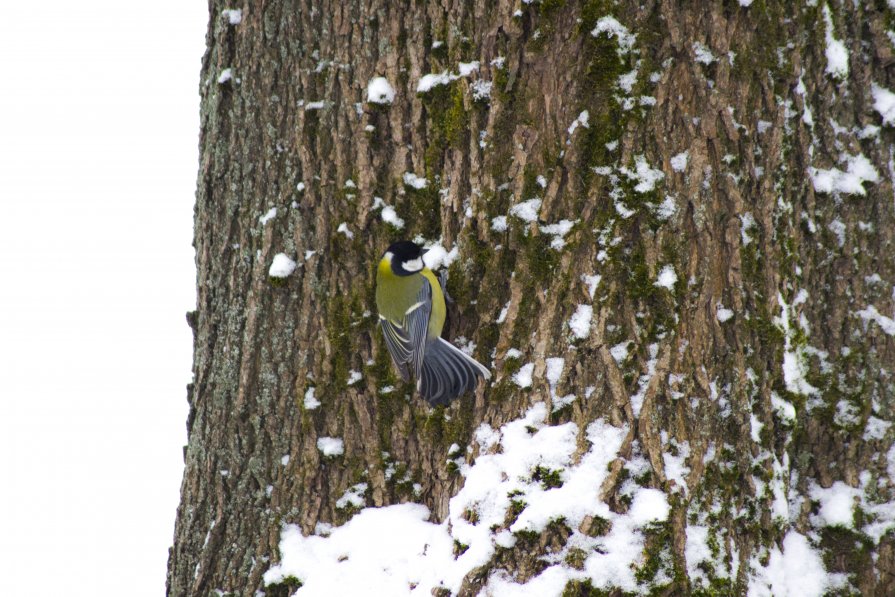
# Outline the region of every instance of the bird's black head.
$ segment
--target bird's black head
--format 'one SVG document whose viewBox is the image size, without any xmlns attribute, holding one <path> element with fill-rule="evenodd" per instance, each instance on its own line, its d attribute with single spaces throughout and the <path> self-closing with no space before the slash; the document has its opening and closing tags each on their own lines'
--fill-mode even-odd
<svg viewBox="0 0 895 597">
<path fill-rule="evenodd" d="M 406 276 L 414 274 L 422 270 L 424 266 L 422 258 L 424 251 L 423 247 L 413 242 L 404 240 L 396 242 L 389 246 L 384 256 L 390 257 L 391 269 L 397 275 L 402 276 Z"/>
</svg>

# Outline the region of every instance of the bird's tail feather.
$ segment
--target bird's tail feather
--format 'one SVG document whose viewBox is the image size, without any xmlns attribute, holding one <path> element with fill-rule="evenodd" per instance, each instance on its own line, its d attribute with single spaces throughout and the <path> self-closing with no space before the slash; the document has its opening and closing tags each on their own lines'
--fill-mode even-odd
<svg viewBox="0 0 895 597">
<path fill-rule="evenodd" d="M 421 375 L 418 380 L 418 389 L 422 396 L 432 405 L 445 405 L 462 394 L 475 389 L 479 378 L 490 379 L 490 372 L 484 366 L 445 340 L 438 338 L 426 344 Z"/>
</svg>

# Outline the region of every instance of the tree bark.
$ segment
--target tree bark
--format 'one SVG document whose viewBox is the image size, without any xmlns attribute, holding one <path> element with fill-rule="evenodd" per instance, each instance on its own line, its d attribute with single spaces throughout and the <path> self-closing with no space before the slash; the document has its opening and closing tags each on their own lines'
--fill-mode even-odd
<svg viewBox="0 0 895 597">
<path fill-rule="evenodd" d="M 864 531 L 874 514 L 856 505 L 854 525 L 822 525 L 816 489 L 843 482 L 879 505 L 895 498 L 887 454 L 893 442 L 895 339 L 886 324 L 895 309 L 894 131 L 874 108 L 873 85 L 895 89 L 891 9 L 884 2 L 770 3 L 643 1 L 423 2 L 251 2 L 233 25 L 225 3 L 212 1 L 201 83 L 201 154 L 195 214 L 199 301 L 189 320 L 195 339 L 185 470 L 168 573 L 169 595 L 251 594 L 265 589 L 261 575 L 277 562 L 281 524 L 296 523 L 308 535 L 319 522 L 342 524 L 357 510 L 335 507 L 337 498 L 362 481 L 368 507 L 419 500 L 441 521 L 464 480 L 447 458 L 449 445 L 474 446 L 474 429 L 518 419 L 531 404 L 571 393 L 576 399 L 551 415 L 551 423 L 574 422 L 582 429 L 599 417 L 631 429 L 601 495 L 621 512 L 627 505 L 617 497 L 631 459 L 642 455 L 651 465 L 643 484 L 664 490 L 672 507 L 668 522 L 653 529 L 643 557 L 643 593 L 745 593 L 751 571 L 793 529 L 811 538 L 829 572 L 849 575 L 841 591 L 885 595 L 895 584 L 895 541 L 890 529 L 873 538 Z M 475 342 L 474 357 L 493 368 L 494 382 L 444 409 L 431 409 L 397 378 L 377 329 L 373 291 L 375 263 L 391 241 L 418 236 L 459 251 L 449 270 L 450 340 Z M 564 539 L 555 529 L 468 579 L 462 592 L 474 595 L 501 568 L 522 582 L 544 569 L 538 558 Z M 686 559 L 687 525 L 706 525 L 721 560 L 736 574 L 694 578 Z M 864 176 L 862 193 L 824 187 L 824 172 L 854 173 L 861 164 L 860 155 L 879 177 Z M 397 92 L 391 105 L 366 102 L 366 85 L 375 76 L 385 76 Z M 578 338 L 568 325 L 580 304 L 594 309 L 587 337 Z M 830 73 L 829 36 L 846 49 L 848 74 Z M 290 277 L 271 278 L 268 267 L 283 252 L 299 264 Z M 564 357 L 566 365 L 554 393 L 544 376 L 547 357 Z M 536 221 L 527 222 L 508 210 L 531 197 L 542 200 Z M 629 49 L 620 34 L 592 31 L 609 15 L 635 36 Z M 326 458 L 316 446 L 321 437 L 342 438 L 345 454 Z M 447 71 L 458 77 L 418 94 L 421 76 Z M 527 362 L 534 363 L 534 386 L 522 390 L 511 378 Z M 773 483 L 786 487 L 789 513 L 775 515 Z M 382 201 L 405 220 L 403 230 L 382 220 Z M 544 227 L 563 220 L 574 223 L 564 238 Z M 405 172 L 429 181 L 421 190 L 405 182 Z M 666 470 L 670 457 L 685 464 L 684 476 Z M 476 61 L 479 68 L 462 77 L 457 65 Z M 320 407 L 307 409 L 305 397 L 311 387 Z"/>
</svg>

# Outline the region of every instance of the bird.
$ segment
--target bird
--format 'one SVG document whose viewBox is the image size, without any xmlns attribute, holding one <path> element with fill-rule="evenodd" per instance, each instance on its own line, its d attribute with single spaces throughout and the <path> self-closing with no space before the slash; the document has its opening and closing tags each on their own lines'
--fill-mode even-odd
<svg viewBox="0 0 895 597">
<path fill-rule="evenodd" d="M 391 244 L 378 262 L 376 281 L 376 300 L 380 325 L 388 351 L 404 381 L 410 381 L 411 372 L 416 380 L 417 392 L 432 405 L 446 405 L 464 393 L 475 390 L 479 378 L 490 379 L 490 373 L 488 369 L 441 337 L 446 315 L 445 294 L 438 279 L 423 261 L 424 248 L 411 241 L 402 240 Z"/>
</svg>

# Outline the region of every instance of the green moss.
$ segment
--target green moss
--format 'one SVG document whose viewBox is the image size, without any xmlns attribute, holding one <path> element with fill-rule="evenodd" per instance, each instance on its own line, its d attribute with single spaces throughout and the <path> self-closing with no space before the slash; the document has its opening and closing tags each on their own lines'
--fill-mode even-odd
<svg viewBox="0 0 895 597">
<path fill-rule="evenodd" d="M 508 71 L 505 67 L 500 68 L 494 68 L 492 82 L 493 80 L 493 85 L 492 89 L 501 99 L 506 100 L 507 87 L 509 82 Z"/>
<path fill-rule="evenodd" d="M 561 9 L 566 5 L 566 0 L 542 0 L 539 5 L 540 13 L 544 18 L 551 18 Z"/>
<path fill-rule="evenodd" d="M 753 31 L 761 31 L 761 43 L 754 43 L 755 39 L 751 36 L 746 40 L 736 40 L 731 49 L 737 53 L 732 72 L 739 77 L 748 77 L 757 74 L 766 76 L 768 72 L 789 73 L 788 60 L 784 55 L 784 64 L 780 64 L 777 48 L 785 46 L 789 40 L 789 33 L 786 28 L 793 15 L 797 14 L 808 24 L 799 28 L 814 38 L 815 47 L 824 47 L 823 28 L 816 25 L 823 20 L 818 9 L 803 4 L 796 10 L 792 7 L 783 6 L 778 3 L 764 0 L 757 0 L 750 6 L 747 14 L 751 22 L 750 27 Z M 810 48 L 812 42 L 805 39 Z M 779 93 L 775 86 L 775 93 Z"/>
<path fill-rule="evenodd" d="M 414 484 L 419 481 L 419 472 L 414 470 L 412 474 L 408 474 L 408 468 L 403 464 L 396 466 L 396 471 L 392 478 L 394 481 L 393 490 L 396 497 L 400 500 L 410 500 L 415 498 Z"/>
<path fill-rule="evenodd" d="M 473 415 L 474 409 L 471 405 L 467 408 L 463 407 L 452 411 L 451 419 L 444 421 L 443 428 L 443 442 L 448 445 L 455 444 L 461 445 L 466 443 L 472 431 L 474 424 Z M 467 394 L 458 399 L 462 401 L 475 399 L 471 395 Z"/>
<path fill-rule="evenodd" d="M 269 584 L 265 587 L 265 594 L 271 597 L 289 597 L 304 584 L 297 577 L 290 575 L 285 577 L 277 583 Z"/>
<path fill-rule="evenodd" d="M 597 516 L 595 516 L 592 521 L 587 533 L 589 536 L 594 537 L 604 536 L 609 533 L 612 527 L 612 523 L 607 519 Z"/>
<path fill-rule="evenodd" d="M 444 420 L 445 406 L 434 406 L 424 418 L 422 427 L 425 437 L 435 445 L 440 445 L 443 443 L 445 419 Z"/>
<path fill-rule="evenodd" d="M 611 13 L 614 6 L 612 0 L 587 0 L 583 5 L 581 9 L 581 21 L 579 25 L 579 34 L 588 36 L 596 25 L 598 19 Z"/>
<path fill-rule="evenodd" d="M 576 133 L 580 158 L 574 169 L 578 185 L 577 189 L 582 201 L 587 200 L 587 192 L 594 186 L 593 182 L 597 175 L 593 172 L 593 167 L 609 165 L 615 162 L 615 158 L 606 146 L 609 142 L 616 140 L 621 136 L 624 115 L 613 98 L 609 103 L 590 115 L 590 126 Z M 613 214 L 614 210 L 610 201 L 603 201 L 603 208 L 597 214 L 597 218 L 594 223 L 599 228 Z M 601 183 L 606 184 L 605 180 Z"/>
<path fill-rule="evenodd" d="M 463 149 L 468 142 L 469 126 L 469 117 L 464 105 L 464 97 L 463 90 L 461 85 L 452 85 L 451 89 L 450 104 L 444 116 L 444 135 L 448 143 L 453 147 Z"/>
<path fill-rule="evenodd" d="M 316 149 L 316 144 L 318 136 L 319 120 L 318 111 L 316 110 L 304 111 L 303 140 L 303 144 L 309 148 Z"/>
<path fill-rule="evenodd" d="M 513 356 L 505 358 L 503 365 L 503 370 L 505 375 L 509 377 L 516 373 L 522 365 L 522 360 L 517 357 Z"/>
<path fill-rule="evenodd" d="M 490 387 L 489 394 L 489 402 L 496 404 L 502 404 L 511 400 L 515 394 L 515 392 L 518 388 L 513 385 L 509 380 L 509 378 L 504 378 L 495 385 Z"/>
<path fill-rule="evenodd" d="M 713 571 L 705 571 L 710 581 L 708 587 L 699 587 L 693 589 L 692 594 L 695 597 L 728 597 L 734 595 L 739 595 L 745 592 L 741 590 L 738 590 L 734 582 L 728 578 L 719 578 L 713 575 Z"/>
<path fill-rule="evenodd" d="M 658 291 L 650 275 L 648 266 L 646 262 L 644 249 L 642 245 L 638 244 L 631 250 L 630 260 L 627 265 L 627 271 L 628 275 L 627 279 L 626 290 L 627 297 L 633 301 L 645 301 L 649 302 Z"/>
<path fill-rule="evenodd" d="M 538 481 L 544 490 L 561 487 L 563 483 L 561 476 L 562 469 L 551 469 L 538 465 L 535 468 L 532 474 L 532 481 Z"/>
<path fill-rule="evenodd" d="M 575 569 L 579 570 L 583 570 L 588 555 L 586 551 L 578 547 L 574 547 L 569 550 L 565 560 L 566 564 Z"/>
<path fill-rule="evenodd" d="M 429 57 L 432 63 L 432 72 L 440 71 L 449 68 L 448 44 L 449 36 L 447 26 L 447 19 L 441 23 L 442 25 L 437 39 L 443 43 L 436 48 L 432 48 L 433 37 L 428 35 L 425 43 L 430 52 Z"/>
<path fill-rule="evenodd" d="M 351 329 L 348 304 L 342 295 L 337 294 L 331 298 L 328 311 L 328 324 L 327 332 L 331 353 L 329 357 L 332 368 L 332 372 L 328 385 L 339 391 L 347 387 L 348 372 L 349 368 L 348 357 L 351 353 L 350 336 Z"/>
<path fill-rule="evenodd" d="M 377 387 L 395 386 L 401 383 L 396 374 L 396 370 L 393 362 L 387 351 L 381 332 L 377 329 L 371 331 L 376 349 L 372 365 L 367 366 L 366 371 L 366 375 L 374 380 Z"/>
<path fill-rule="evenodd" d="M 554 273 L 560 260 L 560 253 L 550 247 L 551 239 L 549 235 L 536 235 L 527 231 L 527 223 L 521 230 L 517 229 L 521 226 L 514 220 L 511 225 L 518 232 L 513 235 L 515 240 L 525 257 L 526 271 L 521 273 L 524 282 L 534 289 L 552 286 L 555 281 Z"/>
<path fill-rule="evenodd" d="M 537 182 L 538 171 L 535 165 L 531 163 L 527 163 L 523 171 L 523 187 L 521 197 L 522 195 L 523 200 L 540 195 L 541 189 Z"/>
<path fill-rule="evenodd" d="M 428 133 L 425 163 L 427 177 L 432 177 L 442 169 L 445 151 L 449 148 L 463 149 L 468 146 L 470 130 L 470 116 L 465 108 L 463 86 L 460 82 L 455 81 L 445 85 L 438 85 L 420 96 L 423 103 L 428 124 Z"/>
<path fill-rule="evenodd" d="M 401 26 L 397 38 L 396 43 L 398 50 L 403 50 L 407 45 L 408 36 L 407 31 L 405 27 Z M 400 24 L 404 21 L 399 21 Z"/>
<path fill-rule="evenodd" d="M 572 580 L 567 583 L 562 592 L 562 597 L 610 597 L 619 593 L 611 591 L 594 588 L 589 578 L 584 580 Z"/>
<path fill-rule="evenodd" d="M 827 526 L 821 532 L 821 546 L 823 553 L 824 564 L 828 570 L 853 574 L 857 574 L 873 566 L 873 542 L 869 537 L 857 531 L 841 526 Z"/>
<path fill-rule="evenodd" d="M 516 548 L 525 548 L 527 543 L 529 545 L 536 543 L 540 536 L 539 533 L 533 530 L 521 530 L 512 534 L 517 540 Z M 520 547 L 519 543 L 523 544 Z"/>
<path fill-rule="evenodd" d="M 458 541 L 454 539 L 453 546 L 453 554 L 455 558 L 456 558 L 464 554 L 469 548 L 469 546 Z"/>
<path fill-rule="evenodd" d="M 582 9 L 579 33 L 582 37 L 582 62 L 584 66 L 578 101 L 583 109 L 587 109 L 590 116 L 590 126 L 576 133 L 581 159 L 575 170 L 579 184 L 579 193 L 585 196 L 594 175 L 591 167 L 611 164 L 615 159 L 606 147 L 607 143 L 619 138 L 630 113 L 622 110 L 615 98 L 615 87 L 619 76 L 633 68 L 631 55 L 624 59 L 619 56 L 617 42 L 606 34 L 595 37 L 590 34 L 599 18 L 611 13 L 610 2 L 596 1 L 586 3 Z"/>
<path fill-rule="evenodd" d="M 651 523 L 644 531 L 645 537 L 645 543 L 644 558 L 642 563 L 635 572 L 635 578 L 640 585 L 652 585 L 659 574 L 659 569 L 664 569 L 668 576 L 672 578 L 676 577 L 671 552 L 671 547 L 673 540 L 671 522 Z"/>
<path fill-rule="evenodd" d="M 413 231 L 427 238 L 437 238 L 440 232 L 441 224 L 440 218 L 441 208 L 440 196 L 432 174 L 427 171 L 427 176 L 429 183 L 425 188 L 420 189 L 404 186 L 409 201 L 409 205 L 404 206 L 410 226 Z"/>
<path fill-rule="evenodd" d="M 522 491 L 515 490 L 508 493 L 508 497 L 510 498 L 510 507 L 508 508 L 505 522 L 505 526 L 507 527 L 511 526 L 522 512 L 527 507 L 527 503 L 521 499 L 515 499 L 522 495 Z"/>
</svg>

